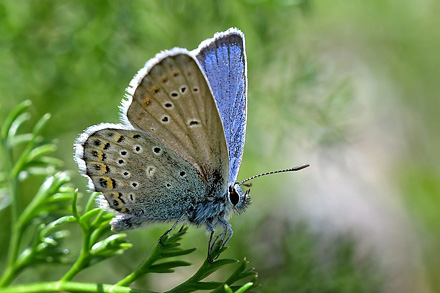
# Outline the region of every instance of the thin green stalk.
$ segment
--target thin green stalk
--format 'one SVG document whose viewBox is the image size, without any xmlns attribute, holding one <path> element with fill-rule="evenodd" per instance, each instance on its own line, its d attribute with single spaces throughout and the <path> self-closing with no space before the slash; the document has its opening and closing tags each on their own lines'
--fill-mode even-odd
<svg viewBox="0 0 440 293">
<path fill-rule="evenodd" d="M 33 256 L 33 251 L 28 250 L 29 253 L 23 253 L 18 257 L 16 261 L 12 266 L 8 266 L 5 271 L 0 282 L 0 287 L 8 286 L 19 274 L 25 267 L 26 265 Z"/>
<path fill-rule="evenodd" d="M 0 289 L 1 287 L 5 287 L 7 286 L 14 280 L 18 273 L 15 266 L 10 266 L 8 265 L 2 276 L 2 277 L 0 280 Z"/>
<path fill-rule="evenodd" d="M 10 239 L 10 243 L 8 257 L 8 267 L 13 267 L 18 257 L 21 240 L 22 232 L 22 228 L 19 224 L 19 213 L 20 215 L 18 200 L 18 185 L 17 178 L 13 176 L 10 176 L 9 183 L 10 194 L 11 200 L 11 232 L 12 234 Z"/>
<path fill-rule="evenodd" d="M 82 248 L 79 256 L 77 260 L 70 269 L 60 280 L 63 281 L 69 281 L 73 279 L 82 269 L 86 267 L 90 257 L 89 252 L 90 233 L 87 232 L 89 231 L 85 231 L 86 227 L 83 227 L 81 224 L 81 227 L 83 231 L 83 237 Z"/>
<path fill-rule="evenodd" d="M 0 280 L 0 287 L 6 286 L 12 282 L 15 277 L 17 273 L 17 269 L 15 268 L 15 264 L 18 257 L 19 248 L 21 241 L 22 232 L 18 224 L 19 211 L 18 196 L 18 185 L 17 178 L 12 171 L 13 167 L 12 152 L 9 147 L 7 141 L 7 137 L 2 137 L 1 145 L 2 149 L 3 157 L 3 163 L 5 167 L 5 172 L 8 174 L 9 178 L 8 182 L 9 194 L 11 202 L 10 204 L 11 210 L 11 236 L 8 250 L 7 268 L 6 266 L 5 272 Z"/>
<path fill-rule="evenodd" d="M 137 279 L 146 274 L 150 271 L 150 267 L 152 266 L 155 261 L 157 261 L 160 255 L 162 248 L 162 247 L 158 245 L 153 251 L 149 258 L 133 272 L 117 283 L 114 285 L 119 286 L 128 286 L 137 280 Z"/>
<path fill-rule="evenodd" d="M 62 281 L 56 282 L 44 282 L 34 283 L 23 285 L 12 286 L 7 288 L 2 289 L 2 293 L 14 293 L 19 292 L 24 293 L 57 292 L 115 292 L 146 293 L 154 293 L 154 291 L 143 290 L 126 287 L 122 287 L 109 284 L 86 283 Z"/>
<path fill-rule="evenodd" d="M 165 292 L 168 293 L 174 293 L 185 292 L 189 291 L 190 292 L 194 290 L 187 290 L 188 288 L 192 288 L 192 284 L 197 284 L 200 280 L 204 278 L 202 274 L 205 274 L 207 270 L 206 267 L 210 266 L 209 262 L 206 259 L 204 262 L 197 272 L 191 277 L 181 284 L 168 291 Z"/>
<path fill-rule="evenodd" d="M 5 121 L 5 123 L 2 127 L 0 132 L 3 157 L 3 162 L 5 166 L 5 171 L 8 175 L 9 190 L 11 202 L 11 234 L 6 271 L 7 272 L 0 281 L 0 287 L 9 284 L 20 269 L 14 267 L 18 258 L 22 235 L 24 230 L 23 225 L 20 225 L 20 209 L 18 197 L 18 177 L 20 172 L 24 167 L 27 156 L 34 146 L 35 140 L 44 125 L 50 117 L 48 114 L 44 115 L 35 125 L 32 139 L 28 143 L 18 160 L 14 164 L 13 157 L 13 153 L 9 143 L 10 142 L 11 128 L 18 116 L 30 105 L 30 101 L 24 101 L 12 111 Z M 13 130 L 12 135 L 15 134 Z"/>
<path fill-rule="evenodd" d="M 8 266 L 7 266 L 4 274 L 0 280 L 0 287 L 10 284 L 22 269 L 26 261 L 19 258 L 19 250 L 21 243 L 22 235 L 24 235 L 24 231 L 33 217 L 33 213 L 35 210 L 47 196 L 47 194 L 53 192 L 49 189 L 42 187 L 38 193 L 20 215 L 16 218 L 13 216 L 11 221 L 14 221 L 10 241 L 10 247 L 8 257 Z M 10 180 L 12 185 L 16 184 L 15 188 L 17 188 L 18 183 L 15 176 L 11 176 Z M 46 183 L 53 183 L 54 177 L 51 177 L 44 182 Z M 62 179 L 58 181 L 58 185 L 61 185 L 66 181 Z M 16 199 L 17 197 L 17 192 L 15 189 L 15 194 L 11 198 Z M 13 212 L 16 205 L 13 200 L 12 204 Z"/>
</svg>

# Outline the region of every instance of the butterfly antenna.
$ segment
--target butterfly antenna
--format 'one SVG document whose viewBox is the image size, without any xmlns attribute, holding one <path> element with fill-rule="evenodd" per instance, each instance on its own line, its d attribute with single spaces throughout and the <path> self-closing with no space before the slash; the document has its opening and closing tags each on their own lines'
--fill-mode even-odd
<svg viewBox="0 0 440 293">
<path fill-rule="evenodd" d="M 310 166 L 309 164 L 306 164 L 302 165 L 287 169 L 274 171 L 264 173 L 256 175 L 253 176 L 249 178 L 238 183 L 239 185 L 243 185 L 248 186 L 251 184 L 245 184 L 245 182 L 249 181 L 256 178 L 268 175 L 280 173 L 295 171 L 297 171 L 301 170 Z"/>
</svg>

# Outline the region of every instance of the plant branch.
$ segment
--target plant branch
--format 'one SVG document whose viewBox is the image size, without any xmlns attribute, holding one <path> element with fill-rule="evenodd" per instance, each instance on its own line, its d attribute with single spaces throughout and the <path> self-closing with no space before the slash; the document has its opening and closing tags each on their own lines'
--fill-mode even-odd
<svg viewBox="0 0 440 293">
<path fill-rule="evenodd" d="M 0 133 L 1 141 L 0 145 L 2 153 L 2 158 L 5 174 L 8 174 L 8 192 L 11 205 L 11 234 L 8 252 L 7 266 L 5 272 L 0 280 L 0 287 L 7 285 L 12 281 L 17 273 L 17 269 L 14 266 L 18 256 L 21 239 L 23 232 L 17 224 L 20 211 L 18 196 L 18 176 L 13 172 L 14 166 L 13 151 L 10 144 L 11 136 L 15 134 L 15 132 L 19 126 L 25 120 L 24 118 L 20 119 L 19 116 L 24 117 L 23 112 L 30 106 L 31 102 L 27 100 L 20 104 L 10 112 L 1 128 Z M 16 123 L 17 119 L 20 123 Z M 14 127 L 13 128 L 14 122 L 16 122 Z"/>
<path fill-rule="evenodd" d="M 2 289 L 2 293 L 14 293 L 18 292 L 25 293 L 58 292 L 115 292 L 146 293 L 154 293 L 154 291 L 151 291 L 118 286 L 110 284 L 88 283 L 79 282 L 61 281 L 56 282 L 45 282 L 33 283 L 22 285 L 11 286 L 7 288 Z"/>
<path fill-rule="evenodd" d="M 136 270 L 120 281 L 115 285 L 120 286 L 128 286 L 144 275 L 152 272 L 161 273 L 165 273 L 174 272 L 173 268 L 181 266 L 188 266 L 192 264 L 182 261 L 171 261 L 165 262 L 158 264 L 154 264 L 159 260 L 175 256 L 179 256 L 188 254 L 193 252 L 195 248 L 191 249 L 183 250 L 179 248 L 180 244 L 178 242 L 186 232 L 188 228 L 183 228 L 177 233 L 169 237 L 165 236 L 162 240 L 162 246 L 158 243 L 155 248 L 151 254 L 143 264 L 139 266 Z"/>
</svg>

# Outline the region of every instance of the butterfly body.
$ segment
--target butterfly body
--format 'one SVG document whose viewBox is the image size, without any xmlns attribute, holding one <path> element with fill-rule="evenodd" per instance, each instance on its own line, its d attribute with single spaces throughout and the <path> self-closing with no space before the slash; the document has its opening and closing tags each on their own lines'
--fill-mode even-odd
<svg viewBox="0 0 440 293">
<path fill-rule="evenodd" d="M 230 29 L 205 41 L 195 51 L 177 48 L 159 53 L 140 70 L 131 83 L 121 107 L 121 124 L 101 124 L 90 127 L 78 137 L 75 146 L 75 158 L 84 175 L 88 178 L 91 189 L 102 193 L 100 201 L 101 205 L 117 214 L 111 222 L 113 231 L 121 231 L 136 228 L 146 223 L 171 221 L 192 223 L 198 226 L 205 225 L 212 236 L 216 226 L 222 226 L 223 232 L 215 239 L 221 239 L 225 246 L 233 232 L 228 220 L 233 212 L 242 212 L 249 203 L 248 192 L 243 192 L 236 180 L 243 152 L 246 118 L 246 58 L 244 48 L 244 36 L 238 29 Z M 231 235 L 226 239 L 227 231 Z"/>
</svg>

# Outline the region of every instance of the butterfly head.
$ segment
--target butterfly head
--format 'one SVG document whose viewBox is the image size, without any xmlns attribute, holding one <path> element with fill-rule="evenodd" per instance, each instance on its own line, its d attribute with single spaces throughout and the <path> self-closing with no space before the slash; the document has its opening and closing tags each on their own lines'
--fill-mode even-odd
<svg viewBox="0 0 440 293">
<path fill-rule="evenodd" d="M 250 203 L 250 196 L 249 198 L 250 189 L 243 191 L 241 188 L 240 183 L 237 182 L 232 185 L 229 186 L 228 193 L 228 200 L 229 202 L 232 206 L 234 211 L 238 212 L 239 213 L 243 212 Z"/>
</svg>

